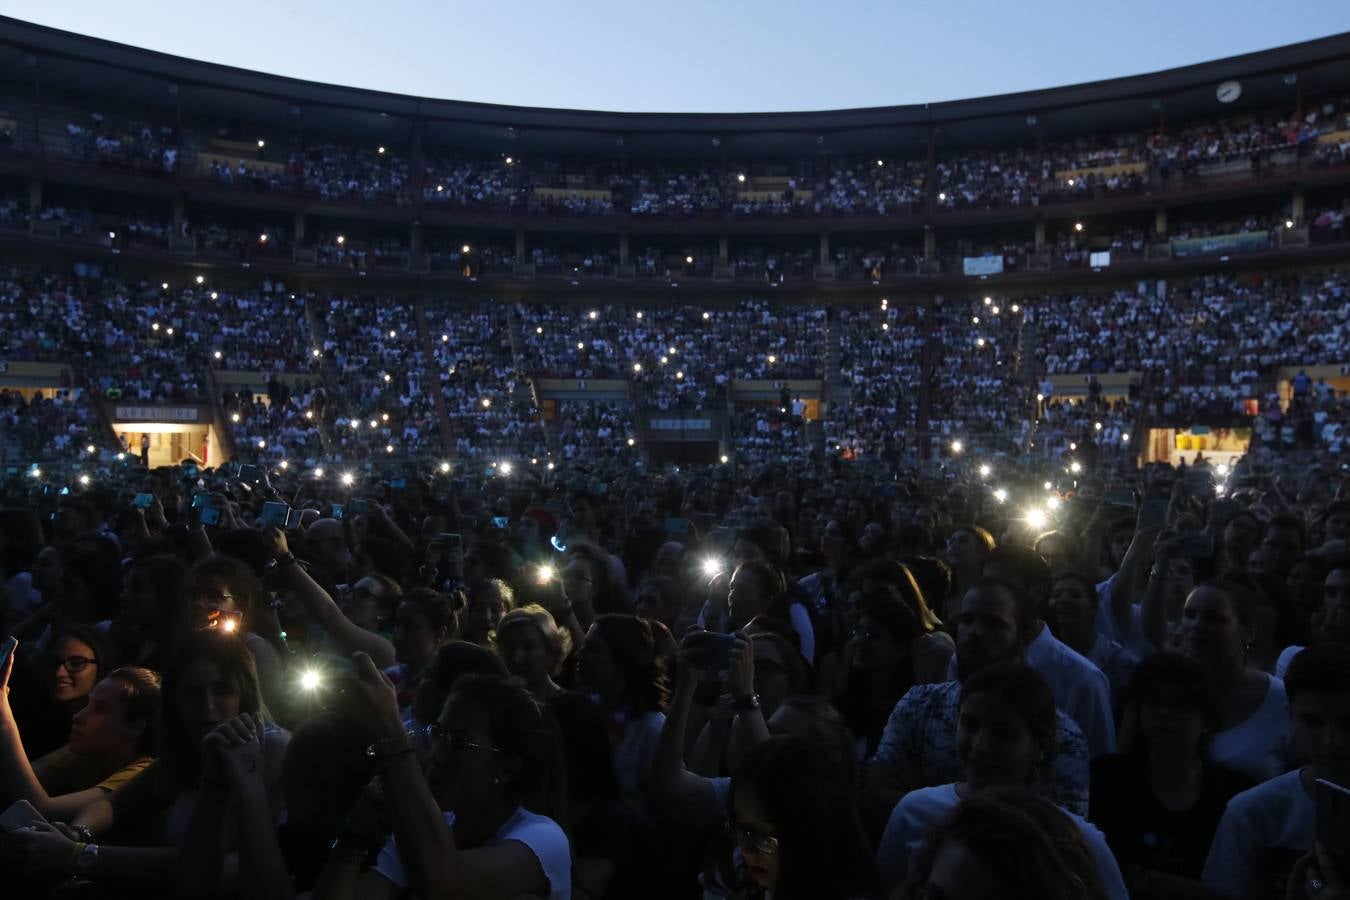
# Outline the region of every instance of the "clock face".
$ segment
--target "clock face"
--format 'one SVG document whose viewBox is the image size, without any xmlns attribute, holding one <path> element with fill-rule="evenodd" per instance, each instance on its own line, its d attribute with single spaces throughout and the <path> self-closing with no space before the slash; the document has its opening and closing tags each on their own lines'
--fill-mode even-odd
<svg viewBox="0 0 1350 900">
<path fill-rule="evenodd" d="M 1241 85 L 1238 81 L 1232 80 L 1223 82 L 1219 85 L 1216 92 L 1216 96 L 1219 102 L 1224 103 L 1231 103 L 1235 101 L 1240 97 L 1242 89 Z"/>
</svg>

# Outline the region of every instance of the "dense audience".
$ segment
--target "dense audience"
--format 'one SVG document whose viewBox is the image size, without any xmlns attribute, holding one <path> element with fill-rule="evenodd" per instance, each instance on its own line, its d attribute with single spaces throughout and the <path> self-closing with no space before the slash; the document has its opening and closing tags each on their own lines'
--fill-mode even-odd
<svg viewBox="0 0 1350 900">
<path fill-rule="evenodd" d="M 1117 467 L 1109 457 L 1074 454 L 1073 478 L 1042 488 L 1061 460 L 1001 460 L 994 478 L 972 466 L 937 473 L 880 461 L 869 444 L 847 461 L 773 457 L 801 409 L 737 408 L 759 437 L 736 466 L 633 467 L 621 403 L 565 403 L 558 408 L 558 440 L 574 449 L 554 465 L 382 463 L 349 479 L 321 473 L 317 460 L 245 470 L 89 466 L 90 482 L 66 483 L 67 470 L 17 474 L 0 481 L 3 580 L 16 650 L 0 669 L 0 790 L 16 821 L 0 839 L 13 896 L 44 896 L 65 879 L 117 894 L 171 884 L 174 895 L 364 895 L 451 890 L 461 896 L 788 897 L 988 896 L 1017 884 L 1018 896 L 1267 898 L 1320 885 L 1330 898 L 1346 890 L 1336 851 L 1314 824 L 1320 795 L 1350 781 L 1341 750 L 1350 709 L 1350 632 L 1345 627 L 1350 507 L 1333 477 L 1350 447 L 1256 445 L 1232 465 Z M 914 316 L 859 312 L 854 326 L 945 331 L 971 310 L 953 302 Z M 1082 403 L 1054 399 L 1042 417 L 1067 435 L 1090 416 L 1127 417 L 1131 409 L 1090 391 Z M 377 362 L 390 348 L 363 329 L 407 327 L 346 301 L 332 308 Z M 1290 408 L 1326 411 L 1336 396 L 1309 379 Z M 442 350 L 457 368 L 484 365 L 468 335 Z M 488 306 L 443 309 L 443 316 L 492 316 Z"/>
<path fill-rule="evenodd" d="M 1350 790 L 1350 398 L 1312 368 L 1350 358 L 1346 270 L 1201 274 L 1070 296 L 951 295 L 863 305 L 802 298 L 604 303 L 296 293 L 270 276 L 254 289 L 130 278 L 106 263 L 81 262 L 62 272 L 17 265 L 0 272 L 0 363 L 52 363 L 54 372 L 0 393 L 0 846 L 7 896 L 606 898 L 1164 900 L 1350 898 L 1343 816 Z M 1316 139 L 1349 123 L 1335 101 L 1306 109 L 1185 123 L 1168 130 L 936 156 L 933 172 L 920 159 L 831 157 L 774 163 L 618 163 L 399 152 L 316 140 L 285 148 L 99 114 L 70 116 L 60 154 L 123 170 L 202 177 L 243 189 L 295 191 L 339 203 L 439 205 L 513 214 L 663 218 L 903 215 L 925 209 L 1028 207 L 1312 160 L 1339 165 L 1346 147 Z M 312 229 L 305 240 L 230 219 L 108 218 L 86 207 L 0 198 L 0 225 L 121 248 L 180 244 L 244 262 L 268 253 L 363 273 L 413 260 L 402 237 Z M 157 465 L 112 443 L 100 403 L 204 404 L 229 422 L 229 460 Z M 795 245 L 734 247 L 725 265 L 739 278 L 873 280 L 926 271 L 916 246 L 840 239 L 825 256 Z M 540 243 L 525 254 L 428 230 L 428 265 L 470 279 L 523 267 L 579 281 L 618 273 L 617 255 L 602 247 Z M 1055 234 L 1041 252 L 1016 238 L 963 237 L 940 247 L 939 258 L 1000 254 L 1007 269 L 1089 265 L 1092 251 L 1145 255 L 1150 235 L 1124 228 L 1107 235 Z M 1141 427 L 1190 423 L 1251 429 L 1243 451 L 1138 464 Z M 720 443 L 663 463 L 643 425 L 689 413 L 726 426 Z M 709 251 L 637 245 L 629 260 L 642 278 L 727 277 Z M 1174 224 L 1172 237 L 1290 230 L 1282 210 Z M 1313 241 L 1343 230 L 1343 208 L 1307 214 Z M 1299 370 L 1278 394 L 1277 369 Z"/>
<path fill-rule="evenodd" d="M 419 183 L 423 203 L 499 213 L 547 216 L 605 216 L 619 214 L 642 218 L 829 216 L 891 216 L 921 211 L 931 196 L 938 209 L 1032 207 L 1048 202 L 1133 194 L 1162 188 L 1171 182 L 1264 171 L 1306 157 L 1316 165 L 1342 165 L 1346 154 L 1341 142 L 1319 139 L 1346 130 L 1343 98 L 1332 96 L 1311 101 L 1298 119 L 1291 108 L 1189 121 L 1152 131 L 1121 132 L 998 149 L 939 150 L 930 178 L 924 156 L 827 156 L 774 163 L 577 160 L 423 149 L 416 168 L 399 148 L 321 139 L 284 147 L 223 132 L 179 134 L 174 127 L 99 113 L 71 114 L 61 143 L 47 150 L 104 166 L 160 174 L 175 173 L 184 154 L 191 174 L 222 184 L 264 191 L 295 191 L 336 203 L 409 204 Z"/>
</svg>

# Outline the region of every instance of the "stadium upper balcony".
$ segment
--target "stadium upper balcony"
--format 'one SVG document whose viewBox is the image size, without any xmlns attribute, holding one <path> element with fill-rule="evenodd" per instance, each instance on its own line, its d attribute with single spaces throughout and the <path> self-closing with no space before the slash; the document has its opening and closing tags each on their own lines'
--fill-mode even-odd
<svg viewBox="0 0 1350 900">
<path fill-rule="evenodd" d="M 73 170 L 116 173 L 120 190 L 279 209 L 346 210 L 391 221 L 565 231 L 778 232 L 957 227 L 1090 211 L 1143 210 L 1197 198 L 1310 187 L 1347 180 L 1350 143 L 1350 34 L 1152 74 L 1032 92 L 933 104 L 819 112 L 719 114 L 631 113 L 524 108 L 421 98 L 318 84 L 179 58 L 0 18 L 0 133 L 9 143 L 0 172 L 69 179 Z"/>
</svg>

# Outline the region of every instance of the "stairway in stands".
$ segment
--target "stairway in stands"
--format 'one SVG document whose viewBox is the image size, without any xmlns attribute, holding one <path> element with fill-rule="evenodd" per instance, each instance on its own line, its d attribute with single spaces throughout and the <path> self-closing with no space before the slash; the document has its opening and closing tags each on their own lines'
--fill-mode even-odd
<svg viewBox="0 0 1350 900">
<path fill-rule="evenodd" d="M 825 359 L 822 384 L 820 414 L 817 419 L 806 423 L 802 433 L 805 446 L 812 451 L 824 453 L 826 449 L 825 417 L 832 411 L 843 411 L 851 403 L 851 386 L 842 376 L 841 370 L 842 348 L 842 331 L 834 317 L 829 315 L 825 325 Z"/>
<path fill-rule="evenodd" d="M 544 436 L 547 453 L 554 459 L 560 459 L 561 441 L 560 443 L 561 417 L 557 416 L 550 422 L 545 417 L 543 399 L 538 388 L 538 378 L 530 369 L 525 355 L 524 316 L 518 313 L 518 308 L 504 307 L 501 313 L 505 320 L 503 325 L 507 333 L 511 350 L 513 366 L 529 386 L 532 409 L 532 416 Z"/>
<path fill-rule="evenodd" d="M 332 435 L 332 424 L 336 417 L 343 395 L 341 374 L 334 359 L 324 352 L 320 360 L 320 373 L 327 396 L 324 413 L 318 424 L 320 438 L 326 454 L 333 455 L 335 444 Z M 311 352 L 323 349 L 329 337 L 329 333 L 322 309 L 318 308 L 319 300 L 307 295 L 303 305 L 312 343 Z"/>
<path fill-rule="evenodd" d="M 426 317 L 426 304 L 424 299 L 419 297 L 414 302 L 414 315 L 418 331 L 420 346 L 425 362 L 425 367 L 422 373 L 421 388 L 424 392 L 430 392 L 433 400 L 441 443 L 445 455 L 453 456 L 456 445 L 453 424 L 449 416 L 439 376 L 439 368 L 436 363 L 435 346 Z"/>
</svg>

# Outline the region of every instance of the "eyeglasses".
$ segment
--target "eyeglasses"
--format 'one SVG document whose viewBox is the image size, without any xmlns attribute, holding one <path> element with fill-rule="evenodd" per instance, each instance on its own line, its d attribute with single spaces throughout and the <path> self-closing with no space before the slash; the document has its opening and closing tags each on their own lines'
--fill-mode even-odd
<svg viewBox="0 0 1350 900">
<path fill-rule="evenodd" d="M 97 664 L 97 659 L 83 656 L 71 656 L 63 659 L 49 659 L 49 665 L 52 667 L 63 667 L 69 674 L 73 675 L 78 674 L 85 670 L 88 666 Z"/>
<path fill-rule="evenodd" d="M 770 855 L 776 854 L 779 847 L 779 841 L 778 837 L 750 827 L 741 825 L 729 816 L 726 820 L 726 826 L 734 839 L 743 852 L 754 852 Z"/>
<path fill-rule="evenodd" d="M 433 723 L 425 727 L 424 732 L 427 739 L 435 744 L 444 744 L 451 752 L 480 751 L 500 752 L 497 748 L 475 742 L 458 732 L 448 731 Z"/>
<path fill-rule="evenodd" d="M 880 629 L 874 628 L 863 628 L 859 626 L 855 626 L 851 631 L 851 637 L 855 639 L 866 640 L 870 641 L 881 637 L 883 633 Z"/>
</svg>

